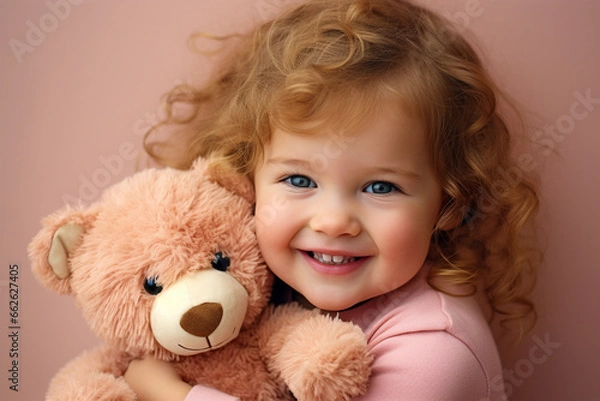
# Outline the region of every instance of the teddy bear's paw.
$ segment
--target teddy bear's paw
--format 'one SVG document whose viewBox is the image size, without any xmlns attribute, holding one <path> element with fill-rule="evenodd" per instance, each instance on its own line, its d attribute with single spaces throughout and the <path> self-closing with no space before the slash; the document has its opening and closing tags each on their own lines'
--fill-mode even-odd
<svg viewBox="0 0 600 401">
<path fill-rule="evenodd" d="M 294 331 L 294 335 L 284 345 L 281 350 L 282 375 L 288 386 L 296 398 L 301 401 L 332 401 L 349 400 L 366 392 L 373 357 L 369 355 L 365 335 L 358 326 L 340 320 L 318 315 L 304 322 Z"/>
<path fill-rule="evenodd" d="M 81 380 L 63 381 L 60 383 L 52 383 L 46 395 L 46 401 L 135 401 L 137 398 L 135 394 L 122 378 L 116 378 L 110 374 L 106 373 L 94 373 Z"/>
</svg>

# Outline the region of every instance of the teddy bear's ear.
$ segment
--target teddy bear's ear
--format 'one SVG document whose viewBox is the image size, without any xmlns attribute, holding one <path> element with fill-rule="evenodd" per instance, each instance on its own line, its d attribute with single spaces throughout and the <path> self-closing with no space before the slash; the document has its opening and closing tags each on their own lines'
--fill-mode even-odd
<svg viewBox="0 0 600 401">
<path fill-rule="evenodd" d="M 65 279 L 70 275 L 69 264 L 69 257 L 79 244 L 85 230 L 84 227 L 78 224 L 68 223 L 58 228 L 53 235 L 48 257 L 48 262 L 56 276 L 61 279 Z"/>
<path fill-rule="evenodd" d="M 253 186 L 249 178 L 239 173 L 230 170 L 216 163 L 212 159 L 198 158 L 194 163 L 192 169 L 207 174 L 208 179 L 218 184 L 228 190 L 242 197 L 250 203 L 254 203 L 255 197 Z"/>
<path fill-rule="evenodd" d="M 71 256 L 80 244 L 87 229 L 91 227 L 97 214 L 91 209 L 75 209 L 67 207 L 41 220 L 43 227 L 29 244 L 28 250 L 33 272 L 36 277 L 44 286 L 61 294 L 66 294 L 70 293 L 69 277 L 71 273 Z"/>
</svg>

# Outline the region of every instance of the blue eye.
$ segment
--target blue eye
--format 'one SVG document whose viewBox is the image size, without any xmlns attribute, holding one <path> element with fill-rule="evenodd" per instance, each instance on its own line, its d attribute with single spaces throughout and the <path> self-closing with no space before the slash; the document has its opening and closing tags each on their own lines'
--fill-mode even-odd
<svg viewBox="0 0 600 401">
<path fill-rule="evenodd" d="M 291 175 L 284 179 L 284 181 L 292 186 L 302 188 L 314 188 L 316 187 L 316 183 L 309 178 L 305 176 L 301 175 Z"/>
<path fill-rule="evenodd" d="M 398 190 L 397 186 L 388 182 L 381 181 L 377 181 L 368 185 L 364 190 L 365 192 L 377 194 L 385 194 L 393 192 L 397 190 Z"/>
</svg>

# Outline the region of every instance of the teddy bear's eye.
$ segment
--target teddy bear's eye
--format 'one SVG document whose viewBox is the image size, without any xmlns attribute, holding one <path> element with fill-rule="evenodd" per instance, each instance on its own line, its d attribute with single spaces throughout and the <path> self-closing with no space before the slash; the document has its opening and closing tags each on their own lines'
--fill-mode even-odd
<svg viewBox="0 0 600 401">
<path fill-rule="evenodd" d="M 145 279 L 144 283 L 144 287 L 145 291 L 151 295 L 157 295 L 162 291 L 163 287 L 158 284 L 157 281 L 157 277 L 149 277 Z"/>
<path fill-rule="evenodd" d="M 212 261 L 212 267 L 220 271 L 226 271 L 230 264 L 230 259 L 222 254 L 222 252 L 218 252 L 213 256 L 215 256 L 213 260 Z"/>
</svg>

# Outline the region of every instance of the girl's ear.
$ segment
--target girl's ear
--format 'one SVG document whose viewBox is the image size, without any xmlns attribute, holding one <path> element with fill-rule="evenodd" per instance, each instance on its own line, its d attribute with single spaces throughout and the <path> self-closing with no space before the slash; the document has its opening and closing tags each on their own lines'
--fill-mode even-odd
<svg viewBox="0 0 600 401">
<path fill-rule="evenodd" d="M 212 162 L 210 159 L 198 158 L 194 163 L 192 169 L 206 174 L 209 180 L 240 196 L 251 204 L 254 203 L 255 199 L 254 191 L 252 183 L 249 178 L 242 174 L 238 173 Z"/>
<path fill-rule="evenodd" d="M 72 271 L 71 260 L 73 254 L 82 242 L 85 236 L 85 232 L 92 226 L 98 214 L 90 209 L 74 209 L 70 207 L 66 207 L 42 220 L 43 227 L 29 244 L 28 251 L 34 275 L 44 286 L 61 294 L 67 294 L 71 293 L 70 282 L 70 276 Z"/>
</svg>

